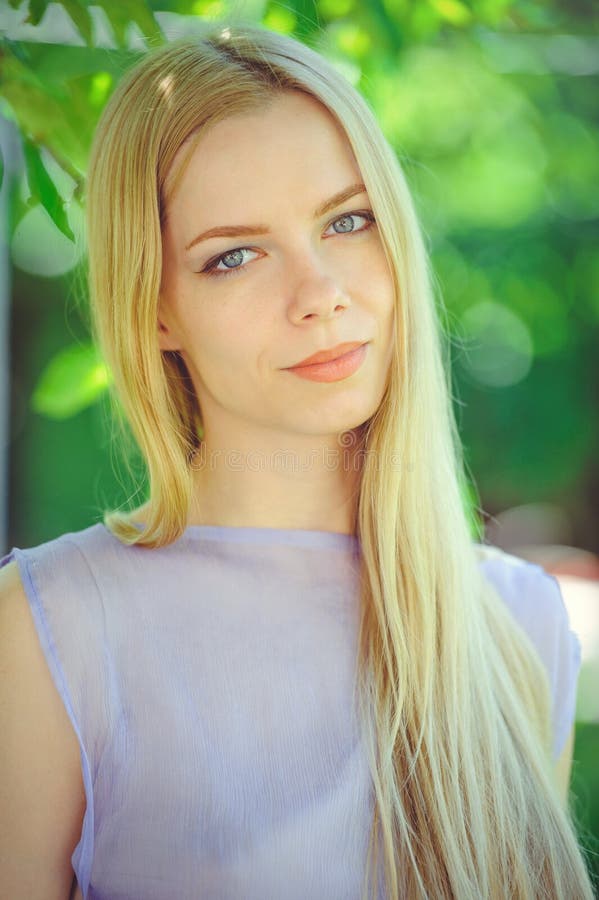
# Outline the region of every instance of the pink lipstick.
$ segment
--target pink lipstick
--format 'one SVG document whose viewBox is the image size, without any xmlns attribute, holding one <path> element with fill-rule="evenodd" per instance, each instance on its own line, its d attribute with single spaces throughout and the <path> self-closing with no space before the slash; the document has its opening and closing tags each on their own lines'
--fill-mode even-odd
<svg viewBox="0 0 599 900">
<path fill-rule="evenodd" d="M 300 364 L 286 369 L 301 378 L 314 381 L 325 382 L 334 382 L 348 377 L 358 370 L 366 357 L 368 343 L 354 344 L 343 344 L 329 351 L 323 351 L 307 359 L 312 360 L 325 357 L 325 361 L 308 362 L 304 361 Z M 330 358 L 326 360 L 327 354 Z M 332 354 L 336 354 L 331 358 Z"/>
</svg>

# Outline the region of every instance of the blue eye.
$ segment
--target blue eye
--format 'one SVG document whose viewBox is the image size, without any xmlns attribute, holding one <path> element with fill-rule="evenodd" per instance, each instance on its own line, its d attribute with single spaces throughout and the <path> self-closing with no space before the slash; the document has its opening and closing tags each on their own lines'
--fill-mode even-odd
<svg viewBox="0 0 599 900">
<path fill-rule="evenodd" d="M 248 247 L 242 247 L 231 250 L 209 262 L 201 272 L 218 276 L 231 274 L 243 267 L 242 265 L 226 266 L 225 270 L 215 268 L 219 263 L 231 258 L 238 263 L 242 263 L 242 254 L 247 252 L 251 253 L 255 251 Z"/>
<path fill-rule="evenodd" d="M 368 226 L 357 229 L 354 227 L 346 231 L 338 231 L 337 234 L 349 234 L 366 231 L 374 221 L 374 215 L 368 211 L 359 213 L 357 212 L 344 214 L 331 222 L 329 227 L 336 224 L 336 223 L 345 221 L 347 222 L 354 218 L 364 218 L 369 224 Z"/>
<path fill-rule="evenodd" d="M 247 253 L 257 253 L 251 247 L 238 247 L 218 256 L 208 262 L 200 274 L 206 274 L 210 276 L 223 277 L 234 274 L 246 268 L 242 254 Z M 376 222 L 374 214 L 369 210 L 346 213 L 336 218 L 328 225 L 327 229 L 339 222 L 347 222 L 354 218 L 361 218 L 368 222 L 366 226 L 345 231 L 336 231 L 335 235 L 340 236 L 345 234 L 349 235 L 362 233 L 369 230 Z M 225 260 L 236 262 L 240 265 L 226 266 Z M 225 265 L 225 269 L 216 269 L 221 262 Z"/>
</svg>

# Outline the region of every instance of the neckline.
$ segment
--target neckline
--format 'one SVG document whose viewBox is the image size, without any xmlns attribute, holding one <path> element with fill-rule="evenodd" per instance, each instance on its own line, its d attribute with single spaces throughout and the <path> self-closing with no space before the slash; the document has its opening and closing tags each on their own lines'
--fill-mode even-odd
<svg viewBox="0 0 599 900">
<path fill-rule="evenodd" d="M 317 548 L 344 549 L 357 549 L 360 543 L 357 535 L 344 533 L 305 529 L 287 529 L 267 527 L 200 525 L 188 525 L 182 533 L 178 540 L 188 539 L 197 540 L 225 541 L 237 543 L 249 543 L 266 544 L 271 543 L 295 546 L 304 546 Z M 140 528 L 144 523 L 138 523 Z"/>
<path fill-rule="evenodd" d="M 297 529 L 286 529 L 265 527 L 200 525 L 188 525 L 181 537 L 196 538 L 215 541 L 224 540 L 240 543 L 254 543 L 263 544 L 272 543 L 323 548 L 355 548 L 359 542 L 357 535 L 317 530 Z"/>
</svg>

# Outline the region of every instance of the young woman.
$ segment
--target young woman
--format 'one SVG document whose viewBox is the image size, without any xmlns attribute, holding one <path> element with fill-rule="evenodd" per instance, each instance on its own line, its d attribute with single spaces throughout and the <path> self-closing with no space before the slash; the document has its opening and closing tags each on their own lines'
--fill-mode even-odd
<svg viewBox="0 0 599 900">
<path fill-rule="evenodd" d="M 114 377 L 115 397 L 147 464 L 149 492 L 143 505 L 34 548 L 15 549 L 2 560 L 0 729 L 3 735 L 1 827 L 4 897 L 66 898 L 71 887 L 89 900 L 236 900 L 410 898 L 591 900 L 592 890 L 567 802 L 579 646 L 556 583 L 544 570 L 472 540 L 459 489 L 464 467 L 451 405 L 450 382 L 421 233 L 402 171 L 365 101 L 323 58 L 301 43 L 256 27 L 214 27 L 202 36 L 153 50 L 122 79 L 100 118 L 90 157 L 87 201 L 90 291 L 95 335 Z"/>
</svg>

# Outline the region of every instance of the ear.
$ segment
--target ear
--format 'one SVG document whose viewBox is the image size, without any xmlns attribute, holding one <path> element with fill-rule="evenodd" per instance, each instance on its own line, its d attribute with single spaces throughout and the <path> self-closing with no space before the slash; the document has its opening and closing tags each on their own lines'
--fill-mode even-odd
<svg viewBox="0 0 599 900">
<path fill-rule="evenodd" d="M 172 330 L 167 325 L 165 322 L 165 317 L 163 316 L 158 319 L 158 340 L 160 351 L 175 351 L 181 349 L 180 342 L 178 342 Z"/>
</svg>

